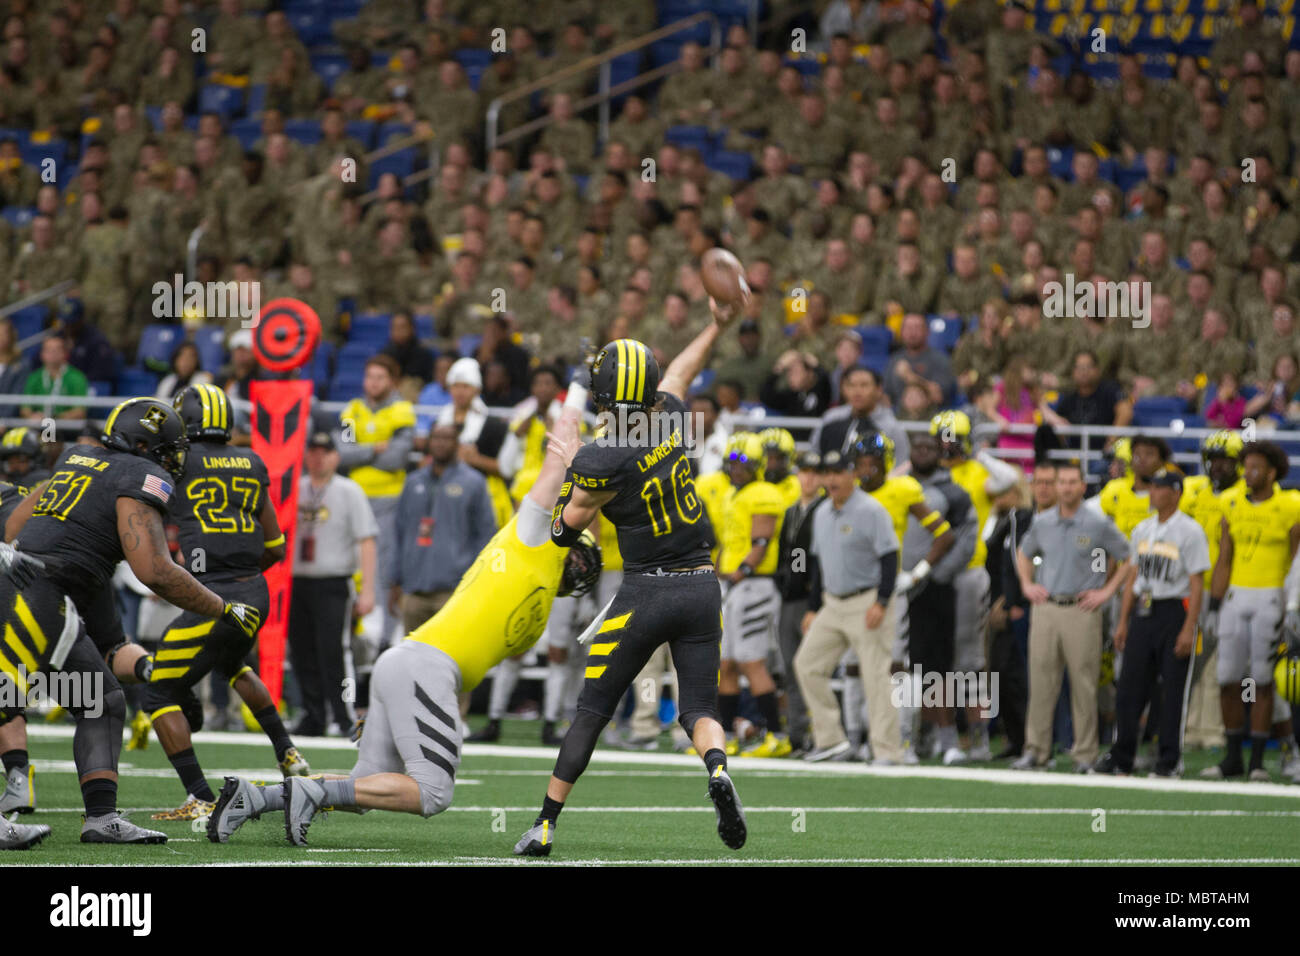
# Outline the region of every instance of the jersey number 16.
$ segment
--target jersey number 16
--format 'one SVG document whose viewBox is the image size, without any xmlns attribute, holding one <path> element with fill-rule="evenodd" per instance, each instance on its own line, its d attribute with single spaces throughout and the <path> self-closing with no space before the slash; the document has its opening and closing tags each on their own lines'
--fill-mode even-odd
<svg viewBox="0 0 1300 956">
<path fill-rule="evenodd" d="M 673 465 L 670 476 L 673 503 L 678 516 L 685 524 L 696 524 L 704 510 L 697 496 L 688 460 L 682 454 Z M 673 527 L 668 508 L 667 494 L 664 489 L 660 477 L 655 476 L 646 480 L 639 494 L 646 503 L 654 536 L 658 537 L 671 533 Z"/>
</svg>

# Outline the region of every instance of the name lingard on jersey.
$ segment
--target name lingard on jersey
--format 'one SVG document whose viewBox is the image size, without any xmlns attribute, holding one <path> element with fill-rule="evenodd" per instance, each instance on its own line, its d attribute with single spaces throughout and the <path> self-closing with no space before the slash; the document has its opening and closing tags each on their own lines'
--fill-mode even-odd
<svg viewBox="0 0 1300 956">
<path fill-rule="evenodd" d="M 149 892 L 117 893 L 83 893 L 77 885 L 73 885 L 68 893 L 56 893 L 51 896 L 50 926 L 61 928 L 102 928 L 121 927 L 130 928 L 134 936 L 148 936 L 151 931 L 152 898 Z"/>
</svg>

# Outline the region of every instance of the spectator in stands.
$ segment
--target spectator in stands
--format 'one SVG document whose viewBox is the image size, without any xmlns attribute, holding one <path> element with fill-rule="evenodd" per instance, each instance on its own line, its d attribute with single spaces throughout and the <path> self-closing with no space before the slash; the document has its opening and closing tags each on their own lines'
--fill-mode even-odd
<svg viewBox="0 0 1300 956">
<path fill-rule="evenodd" d="M 1245 415 L 1246 402 L 1239 390 L 1239 379 L 1233 372 L 1226 372 L 1219 380 L 1214 400 L 1206 407 L 1205 415 L 1208 425 L 1231 429 L 1239 428 Z"/>
<path fill-rule="evenodd" d="M 201 358 L 198 348 L 192 341 L 182 341 L 173 352 L 170 363 L 170 371 L 160 382 L 155 396 L 170 402 L 174 396 L 189 385 L 207 384 L 212 382 L 212 375 L 201 368 Z"/>
<path fill-rule="evenodd" d="M 414 630 L 439 611 L 497 527 L 485 480 L 479 472 L 458 460 L 458 434 L 454 425 L 438 425 L 430 435 L 430 465 L 408 475 L 399 500 L 393 547 L 384 556 L 389 563 L 389 611 L 400 616 L 405 633 Z"/>
<path fill-rule="evenodd" d="M 508 482 L 512 475 L 510 463 L 516 460 L 517 453 L 513 446 L 516 441 L 504 419 L 491 415 L 480 395 L 484 383 L 479 362 L 473 358 L 460 358 L 452 365 L 447 375 L 447 387 L 453 401 L 441 409 L 436 420 L 437 425 L 455 425 L 459 430 L 460 460 L 482 472 L 487 481 L 498 526 L 504 526 L 513 512 L 513 504 L 508 491 Z"/>
<path fill-rule="evenodd" d="M 717 364 L 717 377 L 737 382 L 741 389 L 743 401 L 756 401 L 759 397 L 759 392 L 771 371 L 773 362 L 772 351 L 763 347 L 761 330 L 758 322 L 752 319 L 744 319 L 738 324 L 736 336 L 739 352 Z"/>
<path fill-rule="evenodd" d="M 69 363 L 69 343 L 62 334 L 56 332 L 47 336 L 41 345 L 40 354 L 41 367 L 33 371 L 28 375 L 23 391 L 27 396 L 44 397 L 47 401 L 40 403 L 31 402 L 23 406 L 21 414 L 27 418 L 50 417 L 81 419 L 86 417 L 85 406 L 54 405 L 50 399 L 60 396 L 86 396 L 88 392 L 88 382 L 84 374 Z"/>
<path fill-rule="evenodd" d="M 760 401 L 775 414 L 792 416 L 819 417 L 830 404 L 830 390 L 829 377 L 812 354 L 791 349 L 780 355 L 760 390 Z"/>
<path fill-rule="evenodd" d="M 1006 309 L 1006 303 L 1000 297 L 983 302 L 978 325 L 961 336 L 954 348 L 951 358 L 951 369 L 955 376 L 958 387 L 968 389 L 978 381 L 991 380 L 1002 370 L 1006 363 L 1006 344 L 1003 331 L 1009 320 Z"/>
<path fill-rule="evenodd" d="M 843 380 L 847 373 L 858 367 L 862 357 L 863 347 L 861 334 L 855 329 L 845 328 L 838 335 L 834 351 L 834 363 L 830 372 L 831 391 L 833 403 L 838 404 L 843 401 L 842 386 Z"/>
<path fill-rule="evenodd" d="M 410 313 L 403 308 L 394 312 L 390 320 L 389 339 L 381 352 L 393 358 L 399 367 L 400 387 L 404 394 L 408 391 L 415 395 L 433 376 L 434 355 L 432 351 L 420 344 L 416 336 L 416 328 Z"/>
<path fill-rule="evenodd" d="M 1039 401 L 1038 375 L 1024 355 L 1018 355 L 1009 360 L 1003 377 L 993 385 L 995 400 L 992 419 L 1000 426 L 1012 424 L 1035 424 Z M 1008 432 L 1000 432 L 996 447 L 1015 453 L 1021 465 L 1027 465 L 1033 459 L 1033 433 L 1015 434 Z"/>
<path fill-rule="evenodd" d="M 70 344 L 69 363 L 83 373 L 88 381 L 111 382 L 117 377 L 120 359 L 119 354 L 101 331 L 94 325 L 86 321 L 84 308 L 80 300 L 73 298 L 65 301 L 59 312 L 59 323 Z"/>
<path fill-rule="evenodd" d="M 838 35 L 844 35 L 854 44 L 872 43 L 878 39 L 882 27 L 881 4 L 874 0 L 832 0 L 821 16 L 820 25 L 821 40 L 825 45 Z"/>
<path fill-rule="evenodd" d="M 377 547 L 386 554 L 394 539 L 397 504 L 404 482 L 407 464 L 414 440 L 415 414 L 410 402 L 402 399 L 396 388 L 400 370 L 392 356 L 377 354 L 365 363 L 362 396 L 353 400 L 342 410 L 334 437 L 341 466 L 366 494 L 379 527 Z M 386 568 L 381 562 L 377 593 L 387 594 Z M 393 620 L 386 619 L 380 646 L 385 646 L 391 637 Z"/>
<path fill-rule="evenodd" d="M 1055 426 L 1078 425 L 1104 425 L 1122 427 L 1132 422 L 1133 409 L 1117 382 L 1102 378 L 1098 356 L 1086 348 L 1075 353 L 1071 361 L 1072 389 L 1064 392 L 1053 407 L 1044 397 L 1040 398 L 1039 409 L 1044 423 Z M 1077 447 L 1077 439 L 1070 444 Z"/>
<path fill-rule="evenodd" d="M 812 449 L 824 455 L 831 450 L 846 452 L 854 447 L 858 441 L 876 432 L 886 434 L 895 444 L 896 460 L 905 460 L 910 453 L 910 443 L 906 432 L 889 407 L 880 402 L 883 396 L 879 375 L 870 368 L 855 368 L 844 376 L 842 384 L 844 403 L 828 411 L 812 432 L 809 442 Z"/>
<path fill-rule="evenodd" d="M 24 394 L 30 367 L 17 347 L 18 342 L 16 330 L 9 318 L 0 318 L 0 394 Z M 18 406 L 10 404 L 0 405 L 0 417 L 15 417 L 18 413 Z"/>
<path fill-rule="evenodd" d="M 696 453 L 696 474 L 707 474 L 720 471 L 725 461 L 727 444 L 732 431 L 720 421 L 721 406 L 715 396 L 706 393 L 699 393 L 690 398 L 690 422 L 692 446 Z"/>
<path fill-rule="evenodd" d="M 442 353 L 435 360 L 432 380 L 420 392 L 415 404 L 422 407 L 439 407 L 451 402 L 451 395 L 446 386 L 448 373 L 458 358 L 454 353 Z M 422 451 L 426 450 L 427 440 L 433 426 L 433 416 L 426 412 L 419 412 L 417 416 L 416 435 L 416 447 Z"/>
<path fill-rule="evenodd" d="M 527 387 L 530 362 L 530 357 L 527 351 L 513 342 L 511 334 L 511 324 L 512 318 L 510 313 L 494 313 L 484 322 L 482 338 L 474 356 L 484 370 L 493 362 L 499 362 L 503 367 L 507 377 L 506 392 L 518 396 L 504 404 L 512 405 L 521 398 Z"/>
<path fill-rule="evenodd" d="M 1288 420 L 1300 419 L 1300 369 L 1295 354 L 1280 354 L 1273 362 L 1270 379 L 1257 394 L 1247 403 L 1245 413 L 1247 417 L 1261 419 L 1260 423 L 1275 427 L 1280 426 Z"/>
<path fill-rule="evenodd" d="M 955 386 L 948 355 L 928 344 L 929 328 L 925 315 L 910 313 L 904 316 L 900 332 L 901 349 L 892 357 L 887 368 L 884 381 L 885 392 L 896 405 L 901 404 L 904 390 L 909 385 L 917 386 L 924 394 L 929 405 L 942 406 L 952 397 Z"/>
</svg>

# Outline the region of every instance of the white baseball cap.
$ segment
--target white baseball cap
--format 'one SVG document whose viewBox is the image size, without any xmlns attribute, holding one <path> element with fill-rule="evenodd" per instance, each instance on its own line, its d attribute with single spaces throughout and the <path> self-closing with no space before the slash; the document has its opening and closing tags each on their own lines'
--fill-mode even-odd
<svg viewBox="0 0 1300 956">
<path fill-rule="evenodd" d="M 228 340 L 229 349 L 232 351 L 238 348 L 253 348 L 253 334 L 251 330 L 241 328 L 233 333 Z"/>
<path fill-rule="evenodd" d="M 459 384 L 469 385 L 478 390 L 482 390 L 482 377 L 478 361 L 471 357 L 465 357 L 457 360 L 451 367 L 448 372 L 446 381 L 448 386 Z"/>
</svg>

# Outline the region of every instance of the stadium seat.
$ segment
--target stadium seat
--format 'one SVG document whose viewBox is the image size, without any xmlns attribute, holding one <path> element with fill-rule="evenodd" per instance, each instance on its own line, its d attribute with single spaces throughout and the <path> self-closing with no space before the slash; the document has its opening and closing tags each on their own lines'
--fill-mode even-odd
<svg viewBox="0 0 1300 956">
<path fill-rule="evenodd" d="M 414 147 L 410 147 L 373 161 L 369 167 L 369 189 L 375 189 L 381 176 L 387 173 L 393 173 L 398 177 L 399 181 L 403 181 L 415 171 L 416 159 L 416 151 Z"/>
<path fill-rule="evenodd" d="M 291 119 L 285 121 L 284 131 L 288 138 L 304 145 L 310 146 L 320 142 L 323 137 L 323 133 L 320 120 L 311 119 Z"/>
<path fill-rule="evenodd" d="M 375 141 L 377 126 L 373 121 L 363 120 L 352 120 L 345 124 L 345 134 L 357 140 L 368 150 L 372 149 Z"/>
<path fill-rule="evenodd" d="M 199 91 L 198 108 L 200 112 L 211 112 L 219 114 L 226 120 L 244 111 L 244 91 L 230 86 L 209 83 L 202 86 Z"/>
<path fill-rule="evenodd" d="M 1051 176 L 1068 181 L 1073 181 L 1071 166 L 1074 151 L 1073 148 L 1060 148 L 1052 147 L 1047 150 Z"/>
<path fill-rule="evenodd" d="M 930 332 L 929 337 L 929 346 L 947 352 L 951 352 L 962 333 L 964 324 L 962 319 L 931 315 L 929 319 Z"/>
<path fill-rule="evenodd" d="M 863 341 L 863 356 L 882 355 L 887 358 L 893 343 L 893 333 L 887 326 L 860 325 L 858 329 Z"/>
<path fill-rule="evenodd" d="M 391 313 L 364 313 L 353 316 L 348 335 L 349 343 L 362 341 L 370 343 L 377 342 L 381 346 L 387 342 L 390 322 L 392 317 Z"/>
<path fill-rule="evenodd" d="M 146 326 L 143 331 L 137 351 L 136 362 L 142 366 L 150 362 L 156 362 L 165 365 L 169 365 L 173 353 L 184 337 L 184 330 L 181 326 L 154 323 Z"/>
<path fill-rule="evenodd" d="M 460 337 L 457 344 L 457 350 L 460 357 L 474 355 L 482 341 L 482 334 L 467 334 Z"/>
<path fill-rule="evenodd" d="M 131 367 L 122 370 L 118 378 L 116 391 L 117 395 L 134 396 L 147 395 L 151 396 L 156 393 L 160 376 L 143 368 Z"/>
<path fill-rule="evenodd" d="M 257 84 L 249 87 L 247 101 L 245 105 L 245 114 L 250 117 L 259 115 L 265 107 L 266 89 L 266 84 Z"/>
<path fill-rule="evenodd" d="M 240 144 L 241 149 L 246 152 L 250 150 L 261 135 L 261 120 L 256 118 L 241 118 L 233 121 L 230 125 L 230 134 L 236 138 Z"/>
<path fill-rule="evenodd" d="M 112 381 L 94 380 L 88 382 L 88 394 L 92 396 L 99 397 L 112 396 L 115 391 L 115 383 Z"/>
<path fill-rule="evenodd" d="M 422 340 L 430 340 L 434 338 L 436 334 L 433 315 L 429 314 L 418 314 L 413 317 L 416 330 L 417 339 Z"/>
<path fill-rule="evenodd" d="M 204 325 L 194 331 L 194 341 L 199 353 L 201 366 L 206 371 L 214 373 L 226 362 L 226 349 L 225 345 L 226 335 L 224 327 L 220 325 Z"/>
<path fill-rule="evenodd" d="M 332 43 L 333 38 L 331 13 L 327 10 L 298 9 L 286 11 L 290 24 L 304 45 L 309 46 Z"/>
<path fill-rule="evenodd" d="M 666 141 L 684 149 L 696 148 L 704 152 L 711 150 L 713 139 L 712 132 L 705 126 L 683 125 L 670 127 L 666 130 L 665 137 Z"/>
<path fill-rule="evenodd" d="M 753 169 L 753 161 L 750 155 L 741 151 L 719 150 L 706 156 L 706 164 L 712 169 L 728 176 L 738 182 L 744 182 L 749 180 Z"/>
<path fill-rule="evenodd" d="M 311 68 L 322 80 L 327 90 L 331 90 L 334 83 L 338 76 L 347 71 L 349 66 L 347 57 L 339 54 L 315 54 L 310 57 Z"/>
<path fill-rule="evenodd" d="M 692 395 L 709 390 L 713 385 L 716 378 L 716 372 L 712 369 L 705 369 L 700 371 L 692 381 L 688 388 L 688 392 Z"/>
<path fill-rule="evenodd" d="M 381 147 L 387 145 L 390 140 L 410 136 L 413 128 L 407 124 L 396 122 L 389 122 L 382 125 L 377 132 L 376 146 Z"/>
<path fill-rule="evenodd" d="M 49 313 L 45 304 L 35 304 L 16 311 L 8 317 L 19 341 L 37 334 L 43 330 Z"/>
<path fill-rule="evenodd" d="M 1134 416 L 1145 415 L 1152 417 L 1162 417 L 1165 422 L 1174 417 L 1186 414 L 1187 410 L 1187 402 L 1176 396 L 1147 396 L 1137 400 L 1134 406 Z"/>
<path fill-rule="evenodd" d="M 454 58 L 467 72 L 474 66 L 484 70 L 489 66 L 492 60 L 492 50 L 485 48 L 467 48 L 458 50 L 453 54 Z"/>
<path fill-rule="evenodd" d="M 61 139 L 51 139 L 45 142 L 28 141 L 20 144 L 20 155 L 23 163 L 35 167 L 38 173 L 43 172 L 45 160 L 54 160 L 53 168 L 56 172 L 64 166 L 67 161 L 68 149 L 68 143 Z"/>
<path fill-rule="evenodd" d="M 0 215 L 12 226 L 16 228 L 25 228 L 30 224 L 36 212 L 36 207 L 7 206 L 0 210 Z"/>
</svg>

